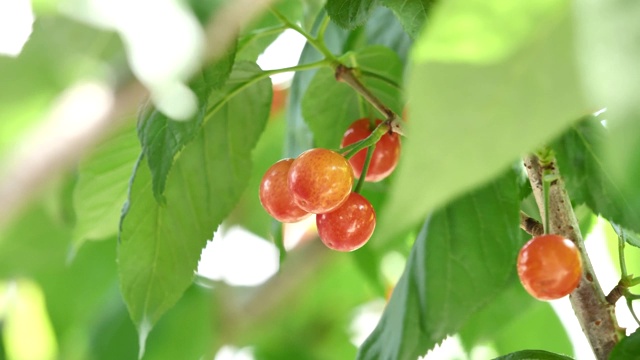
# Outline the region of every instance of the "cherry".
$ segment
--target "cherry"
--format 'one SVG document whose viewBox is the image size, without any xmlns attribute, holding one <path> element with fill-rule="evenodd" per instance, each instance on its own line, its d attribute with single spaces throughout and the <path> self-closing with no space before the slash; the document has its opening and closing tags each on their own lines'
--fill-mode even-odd
<svg viewBox="0 0 640 360">
<path fill-rule="evenodd" d="M 392 173 L 398 162 L 400 154 L 400 139 L 398 134 L 394 133 L 389 133 L 382 136 L 382 138 L 378 141 L 374 150 L 365 180 L 371 182 L 381 181 Z M 374 127 L 371 126 L 369 119 L 365 118 L 354 121 L 345 132 L 340 147 L 344 147 L 366 138 L 372 133 Z M 367 149 L 363 149 L 353 156 L 349 161 L 353 168 L 355 177 L 360 178 L 366 158 Z M 377 125 L 383 121 L 378 119 L 375 124 Z"/>
<path fill-rule="evenodd" d="M 319 236 L 323 243 L 328 247 L 334 250 L 343 251 L 353 251 L 363 246 L 370 238 L 374 230 L 376 222 L 376 217 L 374 209 L 367 199 L 357 193 L 351 193 L 345 203 L 332 212 L 321 214 L 316 216 L 316 223 Z"/>
<path fill-rule="evenodd" d="M 320 148 L 314 148 L 304 152 L 296 158 L 292 164 L 288 174 L 288 185 L 296 204 L 301 208 L 310 213 L 319 214 L 330 212 L 345 202 L 351 192 L 353 184 L 353 171 L 347 160 L 341 155 L 333 151 Z"/>
<path fill-rule="evenodd" d="M 309 216 L 310 214 L 295 204 L 287 183 L 287 176 L 294 159 L 283 159 L 272 165 L 266 172 L 263 177 L 260 185 L 259 194 L 260 201 L 265 210 L 274 218 L 281 222 L 297 222 Z"/>
<path fill-rule="evenodd" d="M 570 240 L 558 235 L 541 235 L 533 238 L 524 245 L 520 251 L 517 262 L 517 269 L 520 280 L 526 290 L 534 297 L 541 300 L 551 300 L 563 297 L 571 293 L 579 284 L 582 272 L 582 264 L 580 254 L 575 244 Z"/>
</svg>

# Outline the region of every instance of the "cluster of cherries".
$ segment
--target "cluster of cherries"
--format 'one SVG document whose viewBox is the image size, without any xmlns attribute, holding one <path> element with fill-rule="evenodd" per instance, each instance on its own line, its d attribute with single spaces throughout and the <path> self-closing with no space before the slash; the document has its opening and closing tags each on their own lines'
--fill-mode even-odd
<svg viewBox="0 0 640 360">
<path fill-rule="evenodd" d="M 525 289 L 534 297 L 540 300 L 552 300 L 561 298 L 571 293 L 579 285 L 582 273 L 582 263 L 580 254 L 574 242 L 559 235 L 550 234 L 533 237 L 521 248 L 517 261 L 517 269 L 520 280 Z"/>
<path fill-rule="evenodd" d="M 319 236 L 323 243 L 329 248 L 340 251 L 353 251 L 363 246 L 372 236 L 376 222 L 376 214 L 370 202 L 360 194 L 353 191 L 354 179 L 361 177 L 367 155 L 367 149 L 360 150 L 348 160 L 341 153 L 321 148 L 313 148 L 302 153 L 295 159 L 283 159 L 271 166 L 263 176 L 259 192 L 261 204 L 272 217 L 283 223 L 296 222 L 316 213 L 316 223 Z M 382 136 L 375 146 L 364 181 L 381 181 L 391 174 L 397 165 L 400 153 L 400 142 L 398 134 L 388 132 Z M 361 141 L 369 137 L 376 126 L 380 124 L 381 119 L 373 123 L 365 117 L 352 123 L 343 135 L 341 146 L 343 148 Z"/>
</svg>

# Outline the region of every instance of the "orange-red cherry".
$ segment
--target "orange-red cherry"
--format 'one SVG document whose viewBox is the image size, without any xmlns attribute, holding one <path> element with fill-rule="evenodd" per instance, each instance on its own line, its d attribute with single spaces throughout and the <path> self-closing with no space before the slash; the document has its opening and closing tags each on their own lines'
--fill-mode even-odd
<svg viewBox="0 0 640 360">
<path fill-rule="evenodd" d="M 368 200 L 358 193 L 351 193 L 346 202 L 339 207 L 334 211 L 316 216 L 316 223 L 319 236 L 323 243 L 328 247 L 334 250 L 343 251 L 352 251 L 361 247 L 369 240 L 373 233 L 376 222 L 376 217 L 374 209 Z"/>
<path fill-rule="evenodd" d="M 582 263 L 579 251 L 572 241 L 561 236 L 552 234 L 534 237 L 524 245 L 520 251 L 517 262 L 517 269 L 520 280 L 525 289 L 534 297 L 541 300 L 552 300 L 561 298 L 571 293 L 579 284 L 582 272 Z"/>
<path fill-rule="evenodd" d="M 262 179 L 259 191 L 260 202 L 264 208 L 272 217 L 281 222 L 287 223 L 300 221 L 311 214 L 296 205 L 287 183 L 287 179 L 290 168 L 294 160 L 292 159 L 284 159 L 275 163 L 267 170 Z"/>
<path fill-rule="evenodd" d="M 345 202 L 351 192 L 353 184 L 353 171 L 347 160 L 341 155 L 333 151 L 321 148 L 314 148 L 304 152 L 297 157 L 292 164 L 288 174 L 288 185 L 296 204 L 301 208 L 310 213 L 319 214 L 330 212 Z"/>
<path fill-rule="evenodd" d="M 365 179 L 366 181 L 373 182 L 380 181 L 389 176 L 393 171 L 397 165 L 400 155 L 401 148 L 399 135 L 395 133 L 387 133 L 378 141 L 374 150 Z M 374 129 L 369 119 L 364 118 L 356 121 L 351 124 L 344 134 L 341 145 L 343 147 L 364 139 L 370 135 Z M 367 150 L 363 149 L 348 160 L 354 169 L 354 174 L 356 178 L 360 177 L 365 163 Z M 378 119 L 374 122 L 378 125 L 383 121 Z"/>
</svg>

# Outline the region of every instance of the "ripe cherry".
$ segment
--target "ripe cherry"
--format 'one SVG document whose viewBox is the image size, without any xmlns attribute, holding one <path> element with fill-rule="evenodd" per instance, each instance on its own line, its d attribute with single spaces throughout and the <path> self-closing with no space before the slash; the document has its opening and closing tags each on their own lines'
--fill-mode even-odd
<svg viewBox="0 0 640 360">
<path fill-rule="evenodd" d="M 316 216 L 316 223 L 319 236 L 324 244 L 331 249 L 341 251 L 353 251 L 363 246 L 369 239 L 373 233 L 376 222 L 376 217 L 374 209 L 367 199 L 357 193 L 351 193 L 346 202 L 335 210 L 331 212 Z"/>
<path fill-rule="evenodd" d="M 292 159 L 283 159 L 272 165 L 263 176 L 259 191 L 259 196 L 261 204 L 268 213 L 278 221 L 287 223 L 300 221 L 310 215 L 309 213 L 295 204 L 287 183 L 287 178 L 290 167 L 294 160 Z"/>
<path fill-rule="evenodd" d="M 520 280 L 526 290 L 534 297 L 541 300 L 551 300 L 563 297 L 571 293 L 579 284 L 582 272 L 582 264 L 580 254 L 575 244 L 570 240 L 558 235 L 543 235 L 535 237 L 526 243 L 520 251 L 517 262 L 517 269 Z"/>
<path fill-rule="evenodd" d="M 330 212 L 345 202 L 351 192 L 353 184 L 353 171 L 347 160 L 341 155 L 333 151 L 320 148 L 314 148 L 306 151 L 293 161 L 288 176 L 288 185 L 296 204 L 307 212 L 318 214 Z"/>
<path fill-rule="evenodd" d="M 380 181 L 389 176 L 395 168 L 398 162 L 400 154 L 400 139 L 398 134 L 394 133 L 387 133 L 381 138 L 376 145 L 365 179 L 366 181 L 375 182 Z M 344 134 L 341 145 L 343 147 L 364 139 L 370 135 L 374 129 L 371 125 L 369 119 L 364 118 L 358 120 L 351 124 Z M 363 149 L 353 156 L 349 161 L 353 168 L 355 177 L 360 178 L 366 158 L 367 149 Z M 382 120 L 376 120 L 376 125 L 380 124 Z"/>
</svg>

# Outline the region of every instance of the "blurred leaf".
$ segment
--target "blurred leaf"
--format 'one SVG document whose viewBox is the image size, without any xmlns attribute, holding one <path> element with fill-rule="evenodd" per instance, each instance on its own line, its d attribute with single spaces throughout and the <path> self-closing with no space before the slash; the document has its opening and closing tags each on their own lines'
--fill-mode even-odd
<svg viewBox="0 0 640 360">
<path fill-rule="evenodd" d="M 637 20 L 640 15 L 640 2 L 615 0 L 604 2 L 577 2 L 573 8 L 575 25 L 577 57 L 580 61 L 579 70 L 582 76 L 583 86 L 598 109 L 606 108 L 607 125 L 611 132 L 611 140 L 607 145 L 608 155 L 605 160 L 611 177 L 621 188 L 624 194 L 637 194 L 637 179 L 640 175 L 640 124 L 637 120 L 640 115 L 640 104 L 637 97 L 640 92 L 640 69 L 637 65 L 640 58 L 640 24 Z M 640 202 L 640 197 L 634 196 L 627 201 L 634 203 Z"/>
<path fill-rule="evenodd" d="M 474 188 L 496 176 L 519 157 L 558 135 L 589 109 L 582 98 L 572 51 L 571 18 L 565 11 L 549 15 L 548 21 L 540 21 L 535 33 L 540 34 L 505 60 L 494 64 L 448 63 L 430 61 L 413 55 L 412 73 L 408 74 L 409 119 L 401 159 L 376 231 L 381 238 L 388 239 L 418 223 L 426 214 L 449 201 L 456 195 Z M 468 20 L 489 22 L 495 13 L 479 12 Z M 514 7 L 500 16 L 514 16 L 527 8 Z M 459 6 L 461 13 L 473 6 L 465 3 Z M 416 43 L 422 44 L 430 39 L 422 36 Z M 486 6 L 492 6 L 491 0 Z"/>
<path fill-rule="evenodd" d="M 318 70 L 310 84 L 302 100 L 302 110 L 304 118 L 313 132 L 316 146 L 321 147 L 335 149 L 339 147 L 343 133 L 352 122 L 362 117 L 359 110 L 359 95 L 349 86 L 341 82 L 336 81 L 334 71 L 329 68 L 323 68 Z M 355 66 L 364 71 L 389 79 L 397 84 L 401 84 L 403 66 L 396 54 L 387 48 L 380 46 L 371 46 L 355 53 Z M 361 76 L 362 82 L 384 103 L 396 112 L 401 112 L 403 107 L 402 99 L 399 88 L 393 86 L 377 77 L 371 76 Z M 369 110 L 373 117 L 373 111 Z M 377 112 L 374 116 L 380 116 Z"/>
<path fill-rule="evenodd" d="M 640 247 L 640 235 L 632 231 L 630 231 L 619 225 L 615 223 L 611 222 L 610 223 L 611 225 L 618 236 L 621 237 L 629 244 L 636 247 Z"/>
<path fill-rule="evenodd" d="M 377 7 L 372 13 L 369 21 L 364 26 L 367 43 L 371 45 L 380 45 L 385 46 L 394 51 L 399 57 L 404 65 L 407 61 L 409 50 L 413 42 L 404 30 L 391 10 L 384 7 Z"/>
<path fill-rule="evenodd" d="M 358 268 L 364 277 L 369 283 L 373 290 L 376 291 L 377 295 L 381 297 L 385 297 L 387 289 L 380 270 L 380 263 L 381 259 L 377 251 L 372 246 L 364 246 L 358 250 L 350 253 Z"/>
<path fill-rule="evenodd" d="M 513 2 L 502 0 L 454 0 L 440 3 L 435 9 L 427 27 L 414 48 L 414 59 L 423 62 L 429 61 L 458 62 L 477 64 L 491 64 L 509 57 L 540 35 L 540 27 L 542 23 L 549 27 L 555 27 L 562 19 L 569 5 L 569 1 L 557 1 Z"/>
<path fill-rule="evenodd" d="M 68 249 L 71 244 L 71 229 L 53 219 L 39 203 L 34 203 L 22 216 L 0 235 L 0 277 L 4 279 L 23 278 L 33 278 L 44 290 L 49 317 L 54 328 L 59 351 L 59 357 L 66 359 L 87 359 L 88 339 L 84 335 L 102 311 L 111 289 L 116 289 L 115 238 L 108 241 L 87 243 L 80 250 L 70 264 L 67 260 Z"/>
<path fill-rule="evenodd" d="M 343 28 L 348 29 L 353 29 L 365 23 L 369 17 L 374 6 L 376 5 L 374 0 L 328 0 L 325 7 L 331 20 Z"/>
<path fill-rule="evenodd" d="M 0 158 L 27 132 L 43 119 L 55 98 L 71 84 L 88 78 L 99 80 L 106 78 L 105 65 L 110 65 L 122 52 L 122 47 L 117 37 L 112 33 L 93 28 L 63 16 L 42 15 L 37 18 L 33 25 L 33 31 L 18 57 L 0 56 L 0 98 L 0 154 Z"/>
<path fill-rule="evenodd" d="M 192 285 L 184 294 L 180 301 L 160 320 L 148 340 L 147 350 L 143 359 L 148 360 L 156 359 L 160 360 L 169 359 L 192 359 L 213 358 L 214 343 L 219 343 L 221 340 L 219 334 L 215 334 L 213 328 L 217 322 L 213 317 L 211 309 L 214 304 L 212 300 L 212 290 Z"/>
<path fill-rule="evenodd" d="M 235 206 L 247 184 L 251 169 L 251 152 L 264 128 L 268 117 L 271 103 L 271 84 L 269 79 L 264 79 L 256 65 L 248 63 L 237 63 L 225 88 L 213 92 L 210 101 L 212 111 L 202 128 L 182 151 L 168 176 L 165 194 L 167 205 L 159 205 L 154 199 L 151 187 L 152 174 L 144 161 L 139 162 L 131 185 L 129 199 L 121 221 L 120 245 L 118 257 L 119 270 L 122 293 L 132 318 L 138 329 L 142 354 L 146 336 L 161 315 L 174 305 L 192 282 L 194 270 L 206 241 L 212 237 L 214 231 Z"/>
<path fill-rule="evenodd" d="M 559 168 L 564 179 L 573 204 L 585 203 L 594 213 L 634 231 L 640 231 L 640 208 L 635 207 L 636 203 L 628 201 L 629 194 L 624 194 L 618 185 L 614 183 L 605 165 L 606 161 L 603 145 L 609 134 L 596 117 L 588 116 L 582 121 L 576 124 L 557 141 L 553 144 Z"/>
<path fill-rule="evenodd" d="M 500 353 L 506 353 L 527 348 L 543 348 L 566 354 L 573 355 L 573 350 L 571 342 L 558 317 L 549 303 L 536 300 L 526 292 L 514 274 L 508 287 L 482 310 L 473 315 L 460 332 L 460 337 L 468 353 L 474 346 L 488 343 L 492 343 L 495 349 Z M 536 336 L 531 336 L 532 332 Z"/>
<path fill-rule="evenodd" d="M 572 358 L 567 356 L 546 351 L 542 350 L 524 350 L 520 351 L 496 358 L 493 360 L 572 360 Z"/>
<path fill-rule="evenodd" d="M 415 358 L 424 354 L 448 335 L 459 331 L 472 315 L 482 310 L 483 306 L 499 296 L 514 274 L 516 254 L 523 241 L 518 225 L 519 209 L 519 194 L 518 183 L 514 172 L 510 172 L 481 189 L 463 196 L 446 207 L 437 211 L 425 222 L 409 257 L 405 271 L 398 283 L 377 327 L 361 347 L 358 355 L 358 359 L 396 359 Z"/>
<path fill-rule="evenodd" d="M 174 162 L 186 144 L 192 141 L 200 130 L 210 102 L 209 96 L 213 91 L 221 89 L 224 85 L 231 71 L 235 56 L 235 49 L 231 49 L 218 61 L 205 69 L 190 84 L 191 89 L 196 93 L 199 103 L 199 109 L 196 115 L 186 121 L 174 121 L 153 107 L 150 102 L 145 105 L 139 116 L 138 133 L 144 154 L 152 174 L 152 187 L 154 196 L 158 202 L 163 203 L 164 199 L 163 195 L 168 174 Z"/>
<path fill-rule="evenodd" d="M 381 0 L 381 3 L 392 10 L 396 15 L 407 33 L 413 38 L 417 37 L 425 22 L 435 1 L 433 0 L 405 0 L 401 1 L 387 0 Z"/>
<path fill-rule="evenodd" d="M 101 240 L 116 235 L 122 208 L 126 200 L 129 182 L 136 160 L 140 153 L 140 146 L 136 136 L 135 123 L 131 122 L 128 126 L 124 127 L 104 142 L 96 147 L 92 154 L 81 163 L 78 168 L 78 179 L 73 192 L 73 202 L 76 215 L 76 222 L 73 235 L 75 249 L 79 248 L 85 240 Z"/>
</svg>

